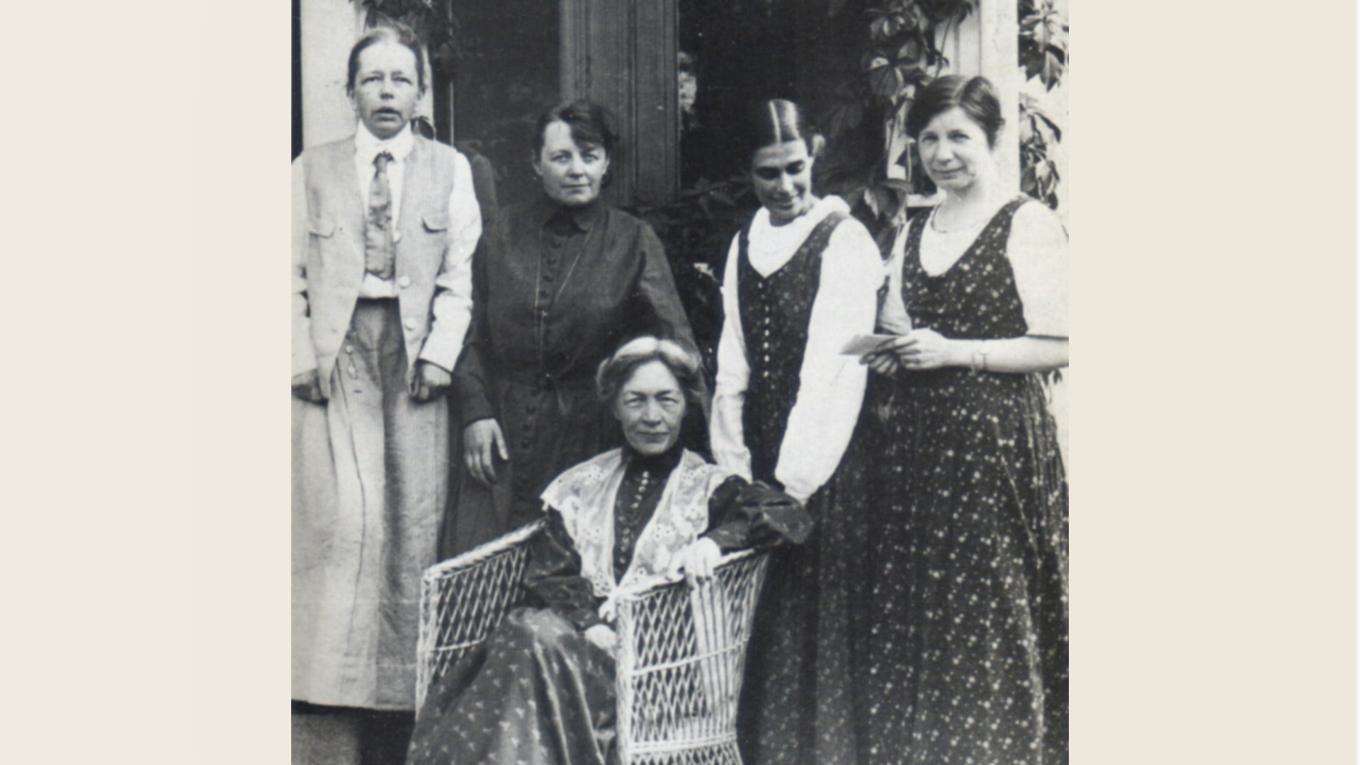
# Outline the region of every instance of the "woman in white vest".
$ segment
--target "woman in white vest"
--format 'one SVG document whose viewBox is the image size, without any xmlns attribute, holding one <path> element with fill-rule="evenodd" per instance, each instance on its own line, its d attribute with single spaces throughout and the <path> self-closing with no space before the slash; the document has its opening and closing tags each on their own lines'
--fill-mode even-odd
<svg viewBox="0 0 1360 765">
<path fill-rule="evenodd" d="M 296 725 L 324 730 L 328 761 L 400 762 L 412 717 L 420 572 L 435 561 L 437 530 L 446 501 L 449 436 L 445 393 L 471 317 L 470 259 L 482 228 L 468 162 L 454 148 L 413 135 L 409 121 L 426 86 L 421 45 L 409 31 L 381 27 L 358 40 L 349 55 L 346 87 L 359 119 L 354 136 L 306 150 L 293 164 L 293 549 L 292 695 Z"/>
</svg>

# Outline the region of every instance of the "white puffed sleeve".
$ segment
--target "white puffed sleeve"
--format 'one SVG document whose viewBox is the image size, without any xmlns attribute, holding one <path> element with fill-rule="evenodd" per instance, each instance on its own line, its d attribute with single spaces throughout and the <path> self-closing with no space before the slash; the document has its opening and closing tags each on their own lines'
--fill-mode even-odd
<svg viewBox="0 0 1360 765">
<path fill-rule="evenodd" d="M 1029 202 L 1020 207 L 1015 214 L 1007 246 L 1007 255 L 1012 267 L 1029 335 L 1067 338 L 1068 334 L 1067 280 L 1068 276 L 1068 237 L 1056 215 L 1041 203 Z"/>
<path fill-rule="evenodd" d="M 823 254 L 818 292 L 811 312 L 807 344 L 801 369 L 799 391 L 788 420 L 774 476 L 790 495 L 803 502 L 825 483 L 837 468 L 859 417 L 868 371 L 856 356 L 840 353 L 847 341 L 855 335 L 873 333 L 877 310 L 877 292 L 884 279 L 884 268 L 876 243 L 861 223 L 849 217 L 837 226 Z"/>
</svg>

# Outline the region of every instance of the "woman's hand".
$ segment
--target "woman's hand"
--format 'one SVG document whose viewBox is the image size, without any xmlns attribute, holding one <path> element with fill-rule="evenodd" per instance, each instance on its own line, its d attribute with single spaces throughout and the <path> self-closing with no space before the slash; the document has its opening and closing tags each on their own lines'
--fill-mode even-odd
<svg viewBox="0 0 1360 765">
<path fill-rule="evenodd" d="M 956 341 L 948 339 L 931 329 L 916 329 L 892 341 L 888 347 L 895 355 L 902 368 L 910 370 L 926 370 L 958 365 L 955 355 L 958 348 Z"/>
<path fill-rule="evenodd" d="M 860 357 L 860 362 L 875 372 L 887 376 L 894 376 L 902 366 L 895 353 L 890 350 L 868 352 Z"/>
<path fill-rule="evenodd" d="M 676 555 L 679 568 L 685 573 L 688 584 L 693 587 L 712 578 L 715 567 L 722 556 L 721 550 L 717 544 L 708 538 L 700 538 L 689 544 Z"/>
<path fill-rule="evenodd" d="M 293 395 L 303 400 L 319 404 L 325 403 L 326 400 L 319 383 L 319 374 L 316 368 L 293 376 L 292 381 L 292 391 Z"/>
<path fill-rule="evenodd" d="M 452 383 L 451 373 L 431 363 L 422 360 L 417 362 L 415 383 L 412 398 L 419 402 L 426 402 L 442 394 Z"/>
<path fill-rule="evenodd" d="M 501 460 L 509 461 L 508 451 L 503 433 L 497 421 L 492 418 L 484 418 L 467 425 L 463 430 L 464 462 L 468 473 L 481 484 L 489 486 L 497 481 L 494 463 L 495 454 L 499 454 Z"/>
<path fill-rule="evenodd" d="M 604 624 L 596 624 L 585 630 L 584 637 L 593 644 L 613 657 L 616 653 L 617 643 L 617 635 L 612 628 Z"/>
</svg>

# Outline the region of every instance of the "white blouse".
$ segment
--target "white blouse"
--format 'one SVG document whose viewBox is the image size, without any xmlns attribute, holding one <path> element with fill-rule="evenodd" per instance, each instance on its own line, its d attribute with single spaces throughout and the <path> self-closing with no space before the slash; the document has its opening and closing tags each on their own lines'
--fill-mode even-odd
<svg viewBox="0 0 1360 765">
<path fill-rule="evenodd" d="M 1013 271 L 1029 335 L 1068 338 L 1067 303 L 1067 234 L 1055 215 L 1041 203 L 1029 202 L 1019 207 L 1015 214 L 1006 247 L 1006 254 Z M 880 326 L 896 335 L 910 330 L 910 322 L 902 298 L 902 280 L 908 225 L 902 225 L 896 234 L 889 264 L 889 293 L 880 318 Z M 924 228 L 920 245 L 924 263 L 953 263 L 963 255 L 990 220 L 990 216 L 974 226 L 946 233 L 935 231 L 928 223 Z"/>
<path fill-rule="evenodd" d="M 823 253 L 818 292 L 812 309 L 797 398 L 790 413 L 774 475 L 792 497 L 804 502 L 832 476 L 847 446 L 863 402 L 867 368 L 854 355 L 843 355 L 840 350 L 852 336 L 873 332 L 878 288 L 884 283 L 883 265 L 875 242 L 861 223 L 849 217 L 835 228 Z M 750 374 L 743 334 L 737 288 L 738 234 L 729 248 L 722 288 L 725 320 L 718 348 L 718 365 L 710 429 L 712 452 L 718 465 L 749 480 L 751 457 L 744 440 L 742 412 Z M 772 226 L 766 209 L 757 211 L 748 234 L 748 257 L 753 268 L 764 277 L 786 264 L 821 220 L 833 212 L 850 212 L 842 199 L 829 195 L 801 217 L 781 226 Z"/>
</svg>

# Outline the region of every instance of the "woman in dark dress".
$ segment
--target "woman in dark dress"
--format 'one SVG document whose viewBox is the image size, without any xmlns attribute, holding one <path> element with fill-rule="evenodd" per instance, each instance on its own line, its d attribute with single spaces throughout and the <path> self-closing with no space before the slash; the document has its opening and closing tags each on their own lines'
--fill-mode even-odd
<svg viewBox="0 0 1360 765">
<path fill-rule="evenodd" d="M 870 745 L 865 763 L 1048 765 L 1067 762 L 1068 604 L 1067 488 L 1043 376 L 1067 364 L 1065 233 L 1054 215 L 1038 201 L 1008 195 L 999 182 L 993 151 L 1002 122 L 999 105 L 986 79 L 949 76 L 934 81 L 918 97 L 906 122 L 930 177 L 946 194 L 940 206 L 904 226 L 894 243 L 888 293 L 879 324 L 898 337 L 890 349 L 864 359 L 878 374 L 873 381 L 866 441 L 875 454 L 870 484 L 874 489 L 867 561 L 874 571 L 870 607 L 875 620 L 866 633 L 857 682 L 864 703 L 860 729 Z"/>
<path fill-rule="evenodd" d="M 725 318 L 720 344 L 710 436 L 716 462 L 745 477 L 779 486 L 806 505 L 819 528 L 808 545 L 776 552 L 756 615 L 738 726 L 744 759 L 754 763 L 825 765 L 857 762 L 856 741 L 848 733 L 854 720 L 848 641 L 861 614 L 852 601 L 863 545 L 861 525 L 853 519 L 863 505 L 862 463 L 852 439 L 864 395 L 866 369 L 842 350 L 852 337 L 873 332 L 877 291 L 883 280 L 882 260 L 872 238 L 839 197 L 816 198 L 809 179 L 821 142 L 792 102 L 773 100 L 761 103 L 753 118 L 750 173 L 761 208 L 733 240 L 727 259 L 722 289 Z"/>
<path fill-rule="evenodd" d="M 693 341 L 660 240 L 647 224 L 598 200 L 617 141 L 608 113 L 593 103 L 577 101 L 557 106 L 539 118 L 533 164 L 543 183 L 543 195 L 502 212 L 473 261 L 473 324 L 454 373 L 454 390 L 463 427 L 463 476 L 446 520 L 440 554 L 445 558 L 498 536 L 540 515 L 539 493 L 559 472 L 618 443 L 617 427 L 594 395 L 591 375 L 606 355 L 624 339 L 648 332 Z"/>
<path fill-rule="evenodd" d="M 433 685 L 419 714 L 408 765 L 478 765 L 518 763 L 601 765 L 610 760 L 614 739 L 614 633 L 611 623 L 612 594 L 620 590 L 642 587 L 682 571 L 692 580 L 709 577 L 722 552 L 759 544 L 803 541 L 812 526 L 804 508 L 785 494 L 731 474 L 678 445 L 683 413 L 702 396 L 702 375 L 697 357 L 672 341 L 645 337 L 626 343 L 599 369 L 598 388 L 607 410 L 621 423 L 626 444 L 563 472 L 542 495 L 547 511 L 547 529 L 532 540 L 524 585 L 534 606 L 513 610 L 481 650 L 466 657 Z"/>
</svg>

